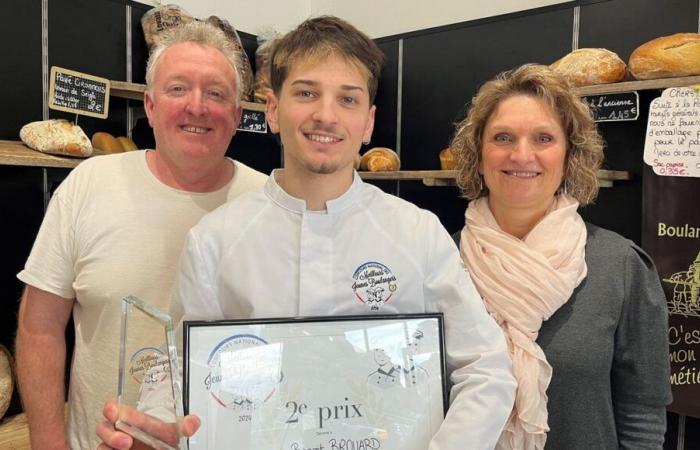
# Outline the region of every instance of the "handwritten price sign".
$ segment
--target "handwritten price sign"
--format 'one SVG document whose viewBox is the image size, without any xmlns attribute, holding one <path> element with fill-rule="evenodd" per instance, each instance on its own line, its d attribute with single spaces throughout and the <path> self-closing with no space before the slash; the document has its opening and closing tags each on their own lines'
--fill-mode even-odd
<svg viewBox="0 0 700 450">
<path fill-rule="evenodd" d="M 651 101 L 644 150 L 644 162 L 652 167 L 656 174 L 666 176 L 700 177 L 700 94 L 691 88 L 670 88 L 663 91 L 662 96 Z"/>
</svg>

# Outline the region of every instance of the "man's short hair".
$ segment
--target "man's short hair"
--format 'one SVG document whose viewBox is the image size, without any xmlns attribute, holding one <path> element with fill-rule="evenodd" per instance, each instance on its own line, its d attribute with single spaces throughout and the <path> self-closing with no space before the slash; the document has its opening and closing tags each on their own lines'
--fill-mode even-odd
<svg viewBox="0 0 700 450">
<path fill-rule="evenodd" d="M 200 21 L 194 21 L 169 30 L 162 35 L 161 40 L 152 50 L 148 62 L 146 72 L 146 83 L 148 92 L 152 92 L 156 67 L 163 53 L 172 46 L 181 43 L 193 43 L 214 48 L 222 53 L 234 69 L 235 75 L 235 91 L 236 105 L 240 104 L 242 90 L 240 68 L 242 64 L 242 58 L 237 46 L 230 40 L 222 30 L 211 24 Z"/>
<path fill-rule="evenodd" d="M 369 37 L 344 20 L 333 16 L 320 16 L 305 21 L 277 41 L 274 45 L 270 61 L 270 78 L 273 91 L 277 96 L 293 65 L 305 60 L 312 59 L 320 60 L 332 55 L 342 57 L 358 67 L 361 71 L 366 72 L 370 104 L 373 104 L 384 59 L 383 53 Z"/>
</svg>

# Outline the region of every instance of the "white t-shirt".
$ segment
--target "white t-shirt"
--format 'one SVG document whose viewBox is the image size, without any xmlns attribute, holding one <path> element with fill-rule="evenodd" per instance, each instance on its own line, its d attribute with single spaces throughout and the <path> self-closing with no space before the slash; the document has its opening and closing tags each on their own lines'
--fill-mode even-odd
<svg viewBox="0 0 700 450">
<path fill-rule="evenodd" d="M 351 188 L 340 197 L 327 203 L 325 212 L 306 211 L 305 201 L 290 196 L 276 183 L 273 172 L 263 189 L 245 194 L 208 215 L 188 233 L 174 290 L 170 313 L 174 321 L 283 317 L 444 312 L 447 366 L 454 384 L 451 403 L 446 419 L 430 444 L 430 450 L 493 448 L 513 405 L 515 384 L 503 334 L 488 314 L 469 276 L 464 269 L 456 246 L 435 215 L 361 181 L 356 173 Z"/>
<path fill-rule="evenodd" d="M 27 284 L 68 299 L 76 299 L 73 310 L 75 329 L 75 346 L 70 380 L 68 429 L 71 448 L 77 449 L 95 448 L 98 444 L 94 428 L 101 419 L 104 401 L 116 395 L 118 371 L 121 299 L 128 295 L 134 295 L 164 311 L 168 309 L 173 280 L 186 233 L 203 215 L 240 194 L 264 184 L 266 176 L 238 162 L 230 161 L 236 166 L 233 180 L 220 190 L 209 193 L 190 193 L 170 188 L 157 180 L 147 167 L 145 150 L 120 154 L 95 157 L 82 163 L 64 180 L 53 196 L 31 253 L 18 278 Z"/>
</svg>

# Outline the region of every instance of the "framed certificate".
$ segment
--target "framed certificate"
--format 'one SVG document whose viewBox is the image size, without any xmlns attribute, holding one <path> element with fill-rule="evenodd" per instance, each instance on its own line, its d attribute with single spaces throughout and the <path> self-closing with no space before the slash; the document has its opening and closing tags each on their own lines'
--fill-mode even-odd
<svg viewBox="0 0 700 450">
<path fill-rule="evenodd" d="M 189 441 L 190 450 L 235 448 L 239 450 L 279 449 L 292 450 L 425 450 L 444 417 L 447 406 L 442 314 L 422 314 L 416 315 L 316 317 L 312 318 L 229 321 L 184 321 L 184 400 L 186 413 L 199 415 L 203 425 Z"/>
</svg>

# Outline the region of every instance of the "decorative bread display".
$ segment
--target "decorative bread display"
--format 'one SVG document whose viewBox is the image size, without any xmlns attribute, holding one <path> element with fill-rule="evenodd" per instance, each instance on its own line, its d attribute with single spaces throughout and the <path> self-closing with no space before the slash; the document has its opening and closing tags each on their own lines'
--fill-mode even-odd
<svg viewBox="0 0 700 450">
<path fill-rule="evenodd" d="M 583 86 L 618 82 L 624 80 L 626 76 L 626 64 L 621 60 L 617 54 L 606 49 L 598 48 L 584 48 L 573 51 L 550 65 L 551 68 L 565 77 L 575 86 Z"/>
<path fill-rule="evenodd" d="M 120 142 L 114 136 L 109 133 L 105 132 L 97 132 L 93 134 L 91 141 L 94 151 L 101 151 L 101 153 L 116 153 L 123 152 L 124 150 Z"/>
<path fill-rule="evenodd" d="M 255 58 L 256 68 L 254 80 L 254 102 L 263 103 L 267 103 L 267 95 L 271 90 L 269 57 L 270 58 L 275 41 L 281 37 L 281 34 L 271 29 L 263 31 L 257 38 L 258 44 L 255 54 Z"/>
<path fill-rule="evenodd" d="M 700 33 L 678 33 L 657 38 L 643 44 L 633 51 L 629 60 L 629 69 L 634 78 L 641 80 L 700 75 Z"/>
<path fill-rule="evenodd" d="M 172 28 L 181 26 L 194 20 L 194 18 L 181 7 L 173 4 L 168 4 L 155 7 L 144 14 L 141 19 L 141 23 L 147 45 L 149 49 L 161 42 L 162 33 Z"/>
<path fill-rule="evenodd" d="M 119 142 L 124 152 L 125 151 L 129 151 L 138 150 L 138 147 L 133 140 L 127 137 L 123 136 L 120 136 L 116 138 Z"/>
<path fill-rule="evenodd" d="M 442 170 L 455 170 L 457 162 L 456 157 L 453 151 L 448 147 L 439 152 L 439 156 L 440 164 Z"/>
<path fill-rule="evenodd" d="M 361 157 L 360 168 L 362 170 L 374 172 L 385 171 L 396 171 L 400 169 L 400 160 L 397 154 L 392 149 L 381 147 L 376 147 L 369 150 Z"/>
<path fill-rule="evenodd" d="M 227 21 L 216 16 L 210 16 L 205 21 L 221 29 L 231 42 L 237 49 L 241 56 L 241 67 L 239 67 L 242 100 L 247 101 L 253 101 L 253 94 L 254 78 L 252 68 L 239 36 L 234 27 Z"/>
<path fill-rule="evenodd" d="M 0 418 L 2 418 L 7 410 L 11 400 L 14 387 L 14 377 L 13 370 L 14 362 L 11 353 L 4 346 L 0 345 Z"/>
<path fill-rule="evenodd" d="M 53 119 L 51 120 L 32 122 L 24 126 L 20 131 L 20 138 L 27 146 L 35 150 L 45 153 L 71 156 L 86 157 L 92 155 L 92 146 L 90 141 L 81 128 L 71 122 L 60 119 Z"/>
</svg>

